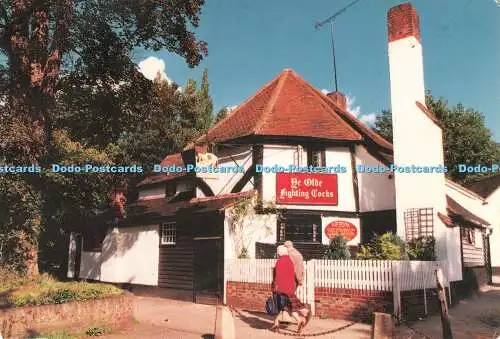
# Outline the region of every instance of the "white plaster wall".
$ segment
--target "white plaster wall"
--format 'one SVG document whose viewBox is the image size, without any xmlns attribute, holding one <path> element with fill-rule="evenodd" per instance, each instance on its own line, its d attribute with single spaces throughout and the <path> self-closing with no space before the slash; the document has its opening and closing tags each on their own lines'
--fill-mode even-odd
<svg viewBox="0 0 500 339">
<path fill-rule="evenodd" d="M 348 222 L 352 224 L 356 227 L 357 231 L 357 234 L 355 238 L 347 242 L 347 245 L 352 246 L 361 244 L 360 243 L 361 236 L 360 229 L 360 222 L 359 218 L 349 218 L 329 217 L 322 217 L 322 242 L 324 245 L 328 245 L 330 243 L 330 239 L 326 236 L 325 231 L 326 228 L 328 224 L 334 221 L 344 221 Z"/>
<path fill-rule="evenodd" d="M 116 229 L 108 233 L 104 241 L 101 270 L 101 281 L 128 283 L 154 286 L 158 284 L 159 244 L 159 232 L 158 225 L 152 225 L 137 227 Z"/>
<path fill-rule="evenodd" d="M 82 279 L 96 280 L 100 280 L 101 274 L 101 252 L 90 252 L 82 251 L 81 256 L 80 269 L 80 273 L 79 277 Z"/>
<path fill-rule="evenodd" d="M 391 105 L 393 125 L 394 163 L 399 166 L 442 166 L 444 162 L 442 135 L 441 129 L 423 112 L 416 106 L 416 100 L 425 105 L 425 94 L 422 49 L 420 42 L 414 37 L 408 37 L 389 43 L 389 65 L 390 71 Z M 446 228 L 436 213 L 446 211 L 445 188 L 445 180 L 444 173 L 421 174 L 409 173 L 395 173 L 397 227 L 399 236 L 405 236 L 404 213 L 408 208 L 434 208 L 434 229 L 436 240 L 436 252 L 439 260 L 445 260 L 448 265 L 447 270 L 452 281 L 461 280 L 460 238 L 456 230 Z"/>
<path fill-rule="evenodd" d="M 347 147 L 326 148 L 325 156 L 326 160 L 326 166 L 334 167 L 340 165 L 346 167 L 346 172 L 337 174 L 338 178 L 338 206 L 324 205 L 278 205 L 276 206 L 291 209 L 331 210 L 332 211 L 356 211 L 354 192 L 352 181 L 352 175 L 350 151 Z M 284 145 L 265 145 L 264 148 L 263 166 L 282 166 L 286 168 L 291 165 L 294 165 L 294 157 L 297 147 Z M 276 173 L 263 173 L 263 200 L 276 202 Z M 300 165 L 307 166 L 307 162 Z"/>
<path fill-rule="evenodd" d="M 160 198 L 164 198 L 165 196 L 165 187 L 164 185 L 160 185 L 158 186 L 146 188 L 143 188 L 139 190 L 139 200 L 145 199 Z"/>
<path fill-rule="evenodd" d="M 500 267 L 500 188 L 497 188 L 487 199 L 488 203 L 487 208 L 488 206 L 489 214 L 490 218 L 488 219 L 490 222 L 493 230 L 490 239 L 491 263 L 493 267 Z M 500 277 L 496 277 L 494 283 L 500 283 Z"/>
<path fill-rule="evenodd" d="M 235 167 L 240 166 L 244 168 L 244 173 L 219 173 L 207 175 L 208 174 L 197 174 L 197 176 L 202 178 L 212 190 L 215 195 L 221 194 L 230 193 L 235 185 L 243 176 L 245 171 L 252 166 L 252 150 L 250 146 L 246 146 L 242 147 L 238 147 L 225 149 L 223 151 L 219 151 L 215 154 L 218 159 L 218 167 Z M 204 195 L 198 195 L 199 197 Z"/>
<path fill-rule="evenodd" d="M 388 173 L 370 173 L 363 171 L 364 172 L 357 172 L 358 180 L 360 207 L 360 212 L 387 210 L 395 209 L 395 188 L 394 175 L 390 179 Z M 377 167 L 387 168 L 388 167 L 369 154 L 364 146 L 356 146 L 356 166 L 362 165 L 374 168 Z"/>
<path fill-rule="evenodd" d="M 258 242 L 272 244 L 276 243 L 276 222 L 277 224 L 276 214 L 270 214 L 258 215 L 250 215 L 245 221 L 243 229 L 243 236 L 250 258 L 255 258 L 255 243 Z M 231 230 L 231 210 L 227 209 L 225 213 L 224 232 L 224 259 L 236 259 L 238 255 L 235 244 L 238 238 L 233 230 Z"/>
</svg>

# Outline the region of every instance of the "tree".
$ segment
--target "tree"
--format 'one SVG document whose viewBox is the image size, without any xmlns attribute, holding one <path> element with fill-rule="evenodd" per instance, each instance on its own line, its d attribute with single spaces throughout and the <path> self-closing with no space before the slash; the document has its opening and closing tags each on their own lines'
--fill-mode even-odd
<svg viewBox="0 0 500 339">
<path fill-rule="evenodd" d="M 487 164 L 498 163 L 500 160 L 500 148 L 498 144 L 493 141 L 490 130 L 486 128 L 483 114 L 470 108 L 465 108 L 461 103 L 449 108 L 447 101 L 441 98 L 436 100 L 429 92 L 426 98 L 426 102 L 429 109 L 442 123 L 444 127 L 443 131 L 444 141 L 444 162 L 448 169 L 447 176 L 451 179 L 461 183 L 473 180 L 484 175 L 475 173 L 459 173 L 458 168 L 458 164 L 466 164 L 470 165 L 479 164 Z M 392 142 L 392 119 L 391 112 L 387 110 L 379 115 L 375 123 L 375 131 L 388 140 Z"/>
<path fill-rule="evenodd" d="M 140 118 L 136 89 L 150 91 L 145 83 L 140 81 L 130 57 L 132 51 L 138 47 L 155 50 L 165 49 L 183 56 L 190 67 L 196 66 L 207 53 L 206 44 L 196 39 L 189 27 L 198 27 L 202 0 L 185 0 L 167 4 L 153 0 L 136 1 L 130 0 L 88 1 L 59 0 L 38 2 L 25 0 L 0 1 L 0 48 L 7 62 L 0 67 L 0 94 L 5 102 L 0 108 L 0 130 L 2 137 L 0 152 L 5 164 L 37 164 L 46 166 L 55 161 L 70 161 L 77 148 L 89 159 L 106 149 L 112 149 L 130 130 Z M 50 227 L 50 212 L 61 209 L 70 210 L 63 202 L 71 201 L 70 205 L 80 205 L 83 200 L 91 200 L 94 205 L 102 198 L 102 181 L 83 197 L 68 200 L 67 195 L 54 204 L 54 187 L 50 183 L 60 186 L 61 191 L 77 195 L 84 185 L 75 177 L 55 180 L 43 172 L 35 175 L 2 176 L 0 182 L 0 195 L 2 199 L 0 218 L 0 229 L 16 236 L 20 244 L 10 249 L 20 249 L 23 254 L 19 268 L 31 275 L 38 274 L 38 240 L 43 226 Z M 83 143 L 76 145 L 70 140 L 76 136 Z M 122 103 L 121 98 L 135 98 Z M 68 93 L 76 100 L 68 101 Z"/>
<path fill-rule="evenodd" d="M 220 109 L 216 116 L 213 124 L 215 125 L 216 124 L 227 117 L 230 113 L 231 111 L 228 107 L 224 107 Z"/>
<path fill-rule="evenodd" d="M 341 260 L 350 259 L 351 255 L 348 247 L 347 242 L 344 237 L 340 235 L 336 235 L 330 242 L 328 249 L 324 252 L 324 259 L 329 260 Z"/>
</svg>

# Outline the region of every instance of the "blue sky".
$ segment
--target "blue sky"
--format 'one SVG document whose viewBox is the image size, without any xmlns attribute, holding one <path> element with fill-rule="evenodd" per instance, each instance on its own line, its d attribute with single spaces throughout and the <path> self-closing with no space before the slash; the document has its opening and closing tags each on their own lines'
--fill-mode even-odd
<svg viewBox="0 0 500 339">
<path fill-rule="evenodd" d="M 333 72 L 329 26 L 317 32 L 314 27 L 315 22 L 323 20 L 351 2 L 351 0 L 207 0 L 201 16 L 200 26 L 197 30 L 198 37 L 208 43 L 209 55 L 196 69 L 189 69 L 182 58 L 165 51 L 160 52 L 138 51 L 134 57 L 138 62 L 152 56 L 162 60 L 168 77 L 182 86 L 189 77 L 199 80 L 203 67 L 209 70 L 210 89 L 216 109 L 239 104 L 285 68 L 292 68 L 318 89 L 333 89 Z M 424 55 L 424 72 L 426 86 L 434 95 L 443 97 L 453 105 L 460 102 L 485 114 L 487 127 L 491 129 L 495 140 L 500 142 L 500 6 L 493 0 L 414 0 L 413 4 L 420 15 L 422 40 Z M 388 9 L 401 1 L 361 0 L 336 19 L 335 30 L 339 90 L 350 96 L 352 110 L 365 121 L 373 120 L 374 115 L 390 106 L 386 16 Z"/>
</svg>

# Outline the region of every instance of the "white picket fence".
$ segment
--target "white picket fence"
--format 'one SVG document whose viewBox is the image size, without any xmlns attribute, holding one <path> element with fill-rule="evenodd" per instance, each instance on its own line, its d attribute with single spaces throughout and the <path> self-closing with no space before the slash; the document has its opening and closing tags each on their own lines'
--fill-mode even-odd
<svg viewBox="0 0 500 339">
<path fill-rule="evenodd" d="M 406 261 L 362 260 L 311 260 L 304 263 L 305 280 L 304 285 L 299 287 L 297 291 L 297 296 L 302 302 L 310 304 L 314 315 L 315 310 L 314 303 L 315 298 L 314 293 L 315 287 L 351 289 L 370 291 L 387 291 L 393 293 L 395 314 L 401 316 L 401 292 L 408 291 L 436 288 L 436 280 L 435 273 L 437 269 L 442 274 L 445 286 L 449 288 L 448 276 L 443 269 L 444 265 L 440 262 Z M 226 303 L 226 288 L 227 281 L 270 284 L 273 278 L 273 269 L 276 259 L 230 259 L 225 261 L 224 288 L 224 303 Z M 424 293 L 424 305 L 427 310 L 426 292 Z"/>
</svg>

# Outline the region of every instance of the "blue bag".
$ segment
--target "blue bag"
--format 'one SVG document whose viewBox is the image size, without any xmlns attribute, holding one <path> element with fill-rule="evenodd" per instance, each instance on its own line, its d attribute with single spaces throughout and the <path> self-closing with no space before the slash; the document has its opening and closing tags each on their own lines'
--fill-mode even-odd
<svg viewBox="0 0 500 339">
<path fill-rule="evenodd" d="M 278 307 L 274 292 L 273 295 L 268 298 L 265 305 L 266 311 L 268 315 L 275 316 L 280 312 Z"/>
</svg>

